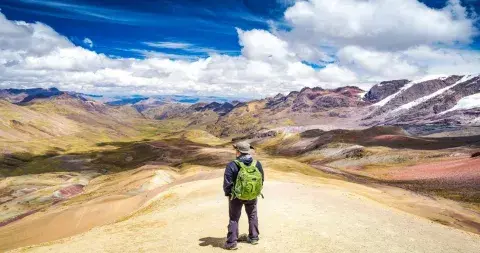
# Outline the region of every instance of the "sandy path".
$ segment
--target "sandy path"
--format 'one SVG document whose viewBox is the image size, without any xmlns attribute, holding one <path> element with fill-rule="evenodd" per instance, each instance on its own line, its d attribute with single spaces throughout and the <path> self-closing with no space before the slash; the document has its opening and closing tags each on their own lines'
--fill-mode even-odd
<svg viewBox="0 0 480 253">
<path fill-rule="evenodd" d="M 315 186 L 275 181 L 267 181 L 264 191 L 266 198 L 259 201 L 259 213 L 261 236 L 260 245 L 239 244 L 239 252 L 480 252 L 480 236 L 452 228 L 394 209 L 353 193 L 346 189 L 328 185 Z M 178 185 L 160 194 L 151 205 L 126 220 L 92 229 L 86 233 L 50 243 L 18 250 L 32 252 L 225 252 L 219 247 L 223 244 L 227 222 L 227 201 L 221 192 L 221 177 Z M 247 223 L 244 214 L 241 220 L 241 233 L 247 231 Z"/>
</svg>

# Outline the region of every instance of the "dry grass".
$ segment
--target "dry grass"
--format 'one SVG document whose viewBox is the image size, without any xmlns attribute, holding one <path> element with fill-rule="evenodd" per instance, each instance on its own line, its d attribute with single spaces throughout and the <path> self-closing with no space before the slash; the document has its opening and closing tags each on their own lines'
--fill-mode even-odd
<svg viewBox="0 0 480 253">
<path fill-rule="evenodd" d="M 292 159 L 283 158 L 277 157 L 261 157 L 261 161 L 264 168 L 281 172 L 295 173 L 299 173 L 304 175 L 316 177 L 333 178 L 337 178 L 337 177 L 327 174 L 316 169 L 304 163 L 299 162 Z"/>
<path fill-rule="evenodd" d="M 205 131 L 201 130 L 186 130 L 186 131 L 175 134 L 170 136 L 169 138 L 183 138 L 189 141 L 200 144 L 205 144 L 211 146 L 225 145 L 228 141 L 219 138 Z"/>
</svg>

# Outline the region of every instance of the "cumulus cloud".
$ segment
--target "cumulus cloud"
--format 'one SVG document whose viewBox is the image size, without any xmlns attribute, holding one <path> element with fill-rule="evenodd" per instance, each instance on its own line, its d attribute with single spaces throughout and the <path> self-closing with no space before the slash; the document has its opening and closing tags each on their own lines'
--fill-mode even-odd
<svg viewBox="0 0 480 253">
<path fill-rule="evenodd" d="M 333 85 L 340 85 L 345 83 L 354 82 L 358 81 L 358 78 L 355 73 L 347 68 L 338 66 L 337 64 L 330 64 L 326 66 L 326 67 L 319 71 L 319 76 L 321 79 L 331 83 L 333 83 Z"/>
<path fill-rule="evenodd" d="M 88 38 L 84 38 L 83 43 L 89 47 L 92 48 L 93 46 L 93 42 L 92 40 Z"/>
<path fill-rule="evenodd" d="M 357 85 L 367 88 L 375 82 L 391 79 L 416 77 L 433 74 L 453 74 L 476 73 L 480 67 L 480 52 L 466 49 L 455 49 L 449 45 L 453 43 L 467 45 L 477 33 L 473 25 L 475 21 L 458 0 L 450 0 L 443 9 L 432 9 L 414 0 L 311 0 L 294 3 L 284 14 L 291 27 L 287 31 L 274 28 L 269 31 L 259 29 L 245 30 L 237 29 L 239 44 L 242 48 L 240 55 L 233 56 L 184 42 L 144 42 L 151 50 L 133 49 L 144 55 L 145 59 L 113 58 L 76 45 L 45 24 L 9 20 L 0 12 L 0 88 L 13 87 L 58 87 L 62 89 L 81 91 L 92 93 L 101 92 L 159 94 L 191 94 L 254 97 L 260 97 L 297 90 L 307 86 L 319 86 L 330 88 L 346 85 Z M 174 55 L 161 51 L 161 49 L 179 50 L 186 52 L 206 52 L 209 56 Z M 94 44 L 86 37 L 83 43 L 90 48 Z M 318 64 L 320 68 L 314 68 L 305 62 Z"/>
<path fill-rule="evenodd" d="M 42 56 L 57 48 L 74 46 L 67 38 L 62 36 L 57 33 L 49 26 L 39 23 L 28 23 L 21 21 L 13 22 L 6 19 L 4 15 L 0 13 L 0 49 L 12 52 L 18 52 L 22 55 L 27 55 Z M 0 60 L 6 60 L 5 58 Z"/>
<path fill-rule="evenodd" d="M 169 94 L 173 93 L 184 94 L 222 95 L 256 97 L 297 89 L 306 85 L 313 86 L 321 84 L 312 68 L 298 60 L 288 50 L 288 44 L 267 31 L 259 30 L 246 31 L 238 30 L 239 42 L 243 46 L 242 55 L 236 56 L 213 54 L 208 57 L 195 60 L 170 59 L 154 53 L 144 59 L 112 58 L 75 45 L 46 25 L 39 23 L 28 23 L 7 20 L 4 15 L 0 13 L 0 47 L 0 87 L 47 87 L 56 86 L 63 89 L 88 91 L 89 92 L 128 92 Z M 163 44 L 162 46 L 175 46 Z"/>
<path fill-rule="evenodd" d="M 237 30 L 239 37 L 239 42 L 242 47 L 242 55 L 250 59 L 255 60 L 259 60 L 270 61 L 268 60 L 283 61 L 296 56 L 292 53 L 291 53 L 286 42 L 280 39 L 269 32 L 264 30 L 260 30 L 254 29 L 246 32 L 238 28 Z"/>
<path fill-rule="evenodd" d="M 474 20 L 469 18 L 466 9 L 460 5 L 460 0 L 449 0 L 445 8 L 437 10 L 432 9 L 416 0 L 312 0 L 308 1 L 300 1 L 285 11 L 285 20 L 290 23 L 294 30 L 289 33 L 299 40 L 306 41 L 315 46 L 326 44 L 335 45 L 356 45 L 369 48 L 382 49 L 404 49 L 422 44 L 441 43 L 450 44 L 458 42 L 468 43 L 477 33 Z"/>
<path fill-rule="evenodd" d="M 340 49 L 337 55 L 339 65 L 354 71 L 358 75 L 360 80 L 378 80 L 408 78 L 416 78 L 428 75 L 440 75 L 444 74 L 448 75 L 457 74 L 475 74 L 479 73 L 480 65 L 480 53 L 475 51 L 443 48 L 437 48 L 423 45 L 410 48 L 406 50 L 388 52 L 382 51 L 370 50 L 356 46 L 348 46 Z"/>
<path fill-rule="evenodd" d="M 401 53 L 376 51 L 372 50 L 367 50 L 361 47 L 355 46 L 348 46 L 339 50 L 338 55 L 339 63 L 359 73 L 370 76 L 375 76 L 387 78 L 399 78 L 407 76 L 407 77 L 418 74 L 420 71 L 419 67 L 414 64 L 410 59 Z"/>
<path fill-rule="evenodd" d="M 333 62 L 318 72 L 322 81 L 344 83 L 349 82 L 370 83 L 388 79 L 405 78 L 415 78 L 426 75 L 437 74 L 469 74 L 478 72 L 480 64 L 479 51 L 453 49 L 453 46 L 468 45 L 478 33 L 475 23 L 477 21 L 475 13 L 469 13 L 459 0 L 448 0 L 443 9 L 433 9 L 415 0 L 311 0 L 307 1 L 299 1 L 285 11 L 284 17 L 291 29 L 282 31 L 272 26 L 273 32 L 290 44 L 290 48 L 300 59 L 311 62 Z"/>
<path fill-rule="evenodd" d="M 436 48 L 425 46 L 417 46 L 409 49 L 401 53 L 407 57 L 413 62 L 426 70 L 429 74 L 475 74 L 479 73 L 480 67 L 480 52 L 471 50 L 442 48 Z"/>
</svg>

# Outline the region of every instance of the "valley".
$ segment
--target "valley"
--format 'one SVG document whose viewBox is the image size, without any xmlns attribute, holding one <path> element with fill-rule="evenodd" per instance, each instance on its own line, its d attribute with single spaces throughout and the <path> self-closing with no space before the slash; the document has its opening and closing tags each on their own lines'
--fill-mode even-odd
<svg viewBox="0 0 480 253">
<path fill-rule="evenodd" d="M 265 199 L 260 199 L 260 219 L 263 241 L 257 251 L 266 252 L 283 249 L 310 251 L 321 248 L 326 252 L 354 252 L 361 246 L 363 252 L 384 252 L 393 247 L 395 252 L 409 252 L 414 249 L 420 252 L 473 252 L 480 244 L 480 130 L 478 123 L 479 104 L 473 97 L 480 89 L 479 76 L 445 76 L 412 81 L 398 80 L 379 83 L 367 92 L 353 86 L 334 89 L 308 88 L 263 99 L 247 101 L 213 101 L 188 103 L 154 98 L 138 100 L 100 101 L 75 92 L 64 92 L 56 89 L 4 90 L 0 92 L 0 237 L 0 251 L 29 252 L 62 251 L 77 252 L 99 249 L 112 252 L 139 249 L 146 251 L 177 252 L 187 251 L 210 252 L 219 250 L 223 244 L 227 206 L 221 190 L 224 166 L 234 158 L 233 142 L 244 140 L 250 142 L 266 170 Z M 249 250 L 251 245 L 241 245 L 240 250 Z"/>
</svg>

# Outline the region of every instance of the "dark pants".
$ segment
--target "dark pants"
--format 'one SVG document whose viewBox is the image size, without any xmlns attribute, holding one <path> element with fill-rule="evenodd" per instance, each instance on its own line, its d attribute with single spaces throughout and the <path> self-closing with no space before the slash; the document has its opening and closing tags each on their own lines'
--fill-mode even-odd
<svg viewBox="0 0 480 253">
<path fill-rule="evenodd" d="M 249 224 L 249 238 L 253 240 L 258 240 L 259 231 L 258 228 L 257 203 L 257 199 L 251 200 L 250 201 L 240 200 L 235 198 L 235 199 L 229 201 L 229 221 L 227 239 L 226 246 L 231 246 L 236 244 L 238 239 L 239 233 L 239 228 L 238 223 L 240 218 L 243 204 L 245 208 L 248 218 Z"/>
</svg>

